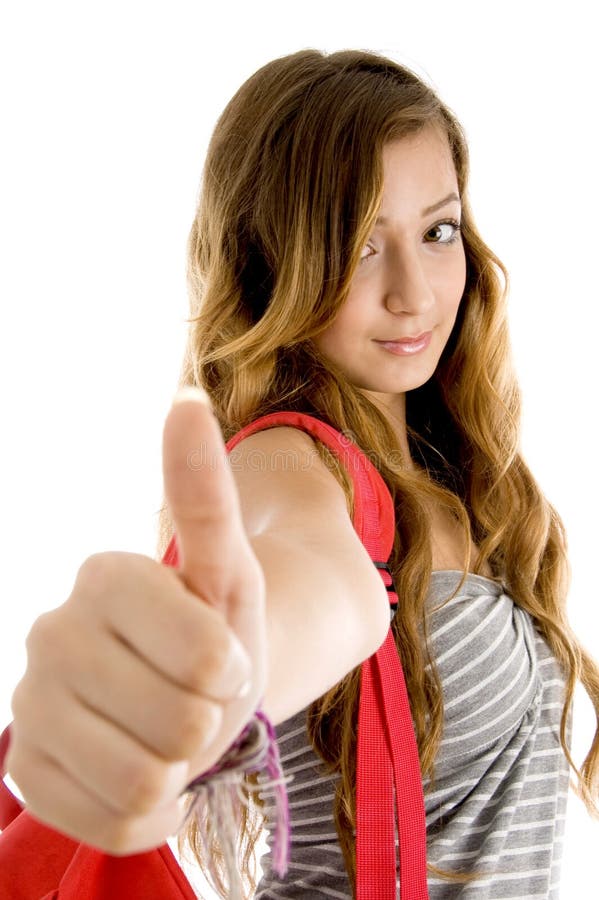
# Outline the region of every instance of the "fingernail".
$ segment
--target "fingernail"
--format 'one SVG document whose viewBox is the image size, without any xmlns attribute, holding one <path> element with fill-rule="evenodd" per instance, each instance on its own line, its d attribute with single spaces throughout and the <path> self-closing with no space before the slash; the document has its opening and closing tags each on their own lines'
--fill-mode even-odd
<svg viewBox="0 0 599 900">
<path fill-rule="evenodd" d="M 249 695 L 252 685 L 252 681 L 253 680 L 249 679 L 244 682 L 236 694 L 234 699 L 241 699 Z"/>
<path fill-rule="evenodd" d="M 208 393 L 202 387 L 195 385 L 196 386 L 187 385 L 179 388 L 173 399 L 172 404 L 174 405 L 181 402 L 190 401 L 200 402 L 210 407 L 211 407 L 211 402 Z"/>
</svg>

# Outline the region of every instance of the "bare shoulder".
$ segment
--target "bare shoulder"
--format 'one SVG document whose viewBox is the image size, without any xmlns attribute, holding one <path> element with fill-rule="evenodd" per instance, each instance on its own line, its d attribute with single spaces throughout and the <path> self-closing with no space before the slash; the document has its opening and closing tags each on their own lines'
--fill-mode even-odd
<svg viewBox="0 0 599 900">
<path fill-rule="evenodd" d="M 250 435 L 242 440 L 229 454 L 231 469 L 237 485 L 246 532 L 251 536 L 268 528 L 305 525 L 310 520 L 325 514 L 334 516 L 352 527 L 345 493 L 339 481 L 320 456 L 316 441 L 306 432 L 297 427 L 277 426 Z"/>
</svg>

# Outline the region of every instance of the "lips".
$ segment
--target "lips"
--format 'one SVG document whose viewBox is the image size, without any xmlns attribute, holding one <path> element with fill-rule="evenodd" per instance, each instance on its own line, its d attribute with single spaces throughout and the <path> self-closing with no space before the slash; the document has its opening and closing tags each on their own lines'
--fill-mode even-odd
<svg viewBox="0 0 599 900">
<path fill-rule="evenodd" d="M 382 339 L 377 341 L 383 343 L 417 343 L 421 341 L 428 336 L 431 332 L 423 332 L 418 335 L 414 336 L 408 336 Z"/>
<path fill-rule="evenodd" d="M 384 350 L 398 356 L 415 356 L 428 348 L 432 337 L 432 332 L 430 331 L 415 337 L 406 336 L 400 339 L 391 341 L 375 341 Z"/>
</svg>

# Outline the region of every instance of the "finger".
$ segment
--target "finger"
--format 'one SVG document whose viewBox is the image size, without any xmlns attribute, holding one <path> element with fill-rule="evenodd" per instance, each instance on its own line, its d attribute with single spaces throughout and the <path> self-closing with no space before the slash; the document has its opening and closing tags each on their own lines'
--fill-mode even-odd
<svg viewBox="0 0 599 900">
<path fill-rule="evenodd" d="M 187 690 L 221 701 L 235 698 L 243 684 L 250 678 L 252 669 L 247 652 L 217 609 L 198 601 L 197 595 L 188 590 L 174 570 L 142 555 L 112 552 L 90 556 L 78 571 L 74 590 L 63 611 L 57 610 L 38 618 L 26 641 L 31 664 L 43 665 L 48 674 L 64 672 L 64 678 L 73 686 L 88 673 L 97 677 L 101 690 L 108 665 L 116 677 L 125 672 L 121 684 L 138 684 L 141 697 L 153 696 L 143 689 L 144 680 L 152 675 L 135 666 L 133 659 L 128 663 L 112 642 L 116 635 L 133 656 L 137 655 L 143 664 Z M 94 628 L 90 637 L 90 625 L 95 618 L 102 622 L 102 629 Z M 68 671 L 64 669 L 67 659 L 71 661 Z M 119 698 L 118 685 L 113 699 Z"/>
<path fill-rule="evenodd" d="M 83 786 L 67 774 L 65 770 L 51 758 L 30 745 L 15 734 L 12 738 L 7 763 L 8 772 L 23 793 L 29 813 L 78 841 L 82 841 L 111 854 L 120 855 L 143 852 L 161 844 L 167 836 L 177 832 L 182 818 L 182 801 L 178 799 L 166 805 L 157 807 L 145 816 L 125 816 L 114 813 Z"/>
<path fill-rule="evenodd" d="M 166 760 L 176 760 L 195 757 L 209 746 L 220 729 L 223 716 L 223 706 L 195 692 L 186 691 L 148 668 L 146 664 L 113 638 L 99 643 L 88 643 L 88 666 L 83 659 L 77 659 L 70 678 L 48 678 L 47 671 L 29 665 L 26 677 L 16 687 L 12 702 L 15 718 L 19 720 L 24 733 L 33 741 L 33 734 L 44 735 L 50 730 L 61 740 L 61 723 L 66 717 L 65 726 L 68 732 L 70 725 L 64 707 L 77 710 L 81 707 L 92 711 L 132 738 L 136 744 Z M 44 703 L 39 703 L 39 696 L 44 696 Z"/>
<path fill-rule="evenodd" d="M 227 597 L 232 585 L 236 549 L 244 532 L 237 490 L 219 424 L 202 392 L 196 388 L 186 388 L 178 393 L 167 416 L 163 433 L 163 470 L 165 495 L 176 533 L 180 557 L 179 571 L 187 587 L 208 603 L 215 606 L 226 614 Z"/>
<path fill-rule="evenodd" d="M 166 759 L 151 751 L 109 720 L 83 704 L 63 687 L 54 685 L 46 694 L 45 703 L 33 708 L 28 704 L 29 715 L 18 716 L 17 737 L 31 747 L 37 747 L 63 769 L 103 805 L 116 814 L 134 816 L 145 815 L 155 807 L 171 804 L 190 780 L 188 763 L 182 756 L 178 760 Z M 17 712 L 28 702 L 27 696 L 34 686 L 30 685 L 28 689 L 22 687 L 13 700 L 13 706 Z M 39 736 L 43 734 L 43 748 Z"/>
</svg>

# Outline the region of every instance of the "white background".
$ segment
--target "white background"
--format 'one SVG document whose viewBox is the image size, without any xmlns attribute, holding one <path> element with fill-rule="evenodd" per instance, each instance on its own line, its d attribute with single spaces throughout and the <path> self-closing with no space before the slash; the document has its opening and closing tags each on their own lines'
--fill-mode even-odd
<svg viewBox="0 0 599 900">
<path fill-rule="evenodd" d="M 596 434 L 598 145 L 596 117 L 598 87 L 592 3 L 328 2 L 226 4 L 130 2 L 21 2 L 5 9 L 0 26 L 1 141 L 0 192 L 0 381 L 2 392 L 1 489 L 3 558 L 0 643 L 0 722 L 10 721 L 10 694 L 24 667 L 23 639 L 36 615 L 66 600 L 81 562 L 93 552 L 116 549 L 153 555 L 161 493 L 161 431 L 179 373 L 186 329 L 185 244 L 193 213 L 206 146 L 219 113 L 242 82 L 267 60 L 308 47 L 329 51 L 352 47 L 383 52 L 415 69 L 435 87 L 465 125 L 472 156 L 471 198 L 482 235 L 507 266 L 511 277 L 510 312 L 515 358 L 525 400 L 523 450 L 536 476 L 568 527 L 573 575 L 569 616 L 588 647 L 599 657 L 595 523 L 598 497 L 594 438 Z M 593 883 L 599 831 L 574 796 L 570 799 L 561 895 L 568 900 Z M 579 763 L 594 731 L 589 705 L 581 694 L 575 710 L 575 755 Z"/>
</svg>

